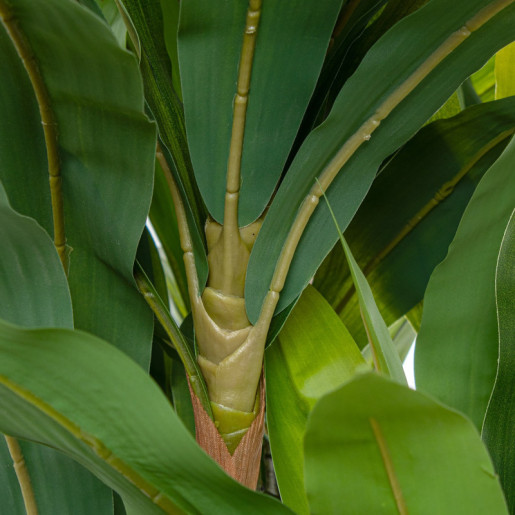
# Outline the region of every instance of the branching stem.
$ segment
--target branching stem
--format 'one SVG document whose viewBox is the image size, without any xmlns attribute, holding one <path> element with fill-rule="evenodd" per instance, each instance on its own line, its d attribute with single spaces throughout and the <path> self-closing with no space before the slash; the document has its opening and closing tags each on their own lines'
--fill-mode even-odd
<svg viewBox="0 0 515 515">
<path fill-rule="evenodd" d="M 360 147 L 364 143 L 370 140 L 373 133 L 379 126 L 381 122 L 453 51 L 469 37 L 471 33 L 477 30 L 497 14 L 515 1 L 515 0 L 496 0 L 481 10 L 460 28 L 449 36 L 401 85 L 390 94 L 376 110 L 344 144 L 324 169 L 321 174 L 318 181 L 314 183 L 301 205 L 287 237 L 278 260 L 270 286 L 269 291 L 264 301 L 260 318 L 269 316 L 270 312 L 274 311 L 284 284 L 296 249 L 309 220 L 318 204 L 323 192 L 327 190 L 342 168 Z"/>
<path fill-rule="evenodd" d="M 17 21 L 5 0 L 0 0 L 0 18 L 22 61 L 31 82 L 39 108 L 46 146 L 53 218 L 54 234 L 54 243 L 65 272 L 68 270 L 68 258 L 66 246 L 62 189 L 62 181 L 58 147 L 57 123 L 51 105 L 50 96 L 28 39 L 20 28 Z"/>
</svg>

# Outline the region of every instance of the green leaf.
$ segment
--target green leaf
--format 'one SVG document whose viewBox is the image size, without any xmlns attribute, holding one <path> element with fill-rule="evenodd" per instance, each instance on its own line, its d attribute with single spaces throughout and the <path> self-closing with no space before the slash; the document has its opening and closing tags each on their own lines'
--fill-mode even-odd
<svg viewBox="0 0 515 515">
<path fill-rule="evenodd" d="M 12 5 L 14 18 L 3 24 L 16 28 L 14 32 L 26 42 L 28 52 L 35 56 L 27 61 L 47 92 L 48 103 L 57 127 L 57 151 L 61 174 L 65 230 L 68 244 L 71 248 L 69 282 L 73 303 L 75 326 L 106 338 L 129 354 L 144 367 L 148 367 L 152 329 L 152 316 L 134 285 L 132 269 L 138 243 L 146 220 L 152 192 L 155 130 L 144 115 L 142 87 L 134 57 L 119 47 L 106 24 L 85 8 L 74 2 L 55 0 L 45 1 L 45 9 L 35 9 L 31 0 L 16 0 Z M 3 25 L 0 29 L 0 73 L 4 78 L 0 85 L 0 111 L 3 121 L 0 130 L 0 176 L 14 209 L 35 219 L 52 235 L 52 214 L 48 182 L 47 160 L 37 102 L 26 72 L 11 40 L 6 36 Z"/>
<path fill-rule="evenodd" d="M 122 0 L 141 44 L 140 59 L 140 67 L 145 89 L 145 97 L 149 108 L 158 125 L 161 145 L 163 153 L 180 191 L 188 217 L 188 223 L 193 240 L 195 257 L 200 286 L 207 280 L 207 260 L 204 247 L 204 235 L 203 230 L 205 215 L 201 198 L 194 180 L 185 128 L 183 107 L 178 95 L 173 86 L 173 74 L 164 36 L 175 29 L 167 25 L 164 35 L 163 17 L 159 0 Z"/>
<path fill-rule="evenodd" d="M 361 315 L 363 320 L 373 358 L 374 366 L 376 370 L 401 383 L 406 383 L 406 379 L 400 359 L 399 355 L 393 344 L 389 331 L 376 305 L 371 289 L 363 273 L 357 264 L 348 245 L 345 240 L 338 225 L 331 207 L 328 203 L 328 206 L 339 236 L 350 270 L 353 283 L 356 289 L 359 302 Z M 325 193 L 323 198 L 328 202 Z"/>
<path fill-rule="evenodd" d="M 69 328 L 73 327 L 71 300 L 63 268 L 50 237 L 33 219 L 20 215 L 10 208 L 1 183 L 0 184 L 0 297 L 0 318 L 30 328 L 55 326 Z M 93 512 L 105 515 L 112 513 L 112 492 L 82 467 L 57 451 L 29 442 L 19 442 L 34 491 L 36 503 L 40 514 L 69 513 L 89 515 Z M 0 435 L 0 495 L 3 510 L 10 514 L 25 513 L 17 477 L 14 470 L 11 457 L 4 438 Z"/>
<path fill-rule="evenodd" d="M 449 119 L 439 121 L 426 126 L 401 149 L 382 169 L 346 232 L 345 237 L 359 265 L 367 276 L 379 308 L 387 324 L 391 324 L 415 306 L 423 297 L 430 276 L 436 265 L 444 259 L 464 210 L 482 176 L 501 153 L 515 129 L 515 98 L 472 107 Z M 342 248 L 337 244 L 316 273 L 314 284 L 342 318 L 359 345 L 363 346 L 367 339 L 362 324 L 358 302 Z"/>
<path fill-rule="evenodd" d="M 307 286 L 274 344 L 266 351 L 265 364 L 267 391 L 267 422 L 274 467 L 282 500 L 297 513 L 309 513 L 308 502 L 304 492 L 303 441 L 307 418 L 315 402 L 323 395 L 350 379 L 358 366 L 367 367 L 355 343 L 343 324 L 322 296 L 313 287 Z"/>
<path fill-rule="evenodd" d="M 342 230 L 346 229 L 371 184 L 382 161 L 414 134 L 472 72 L 479 67 L 497 50 L 513 39 L 513 25 L 515 21 L 515 5 L 511 4 L 490 19 L 491 11 L 484 6 L 503 7 L 498 2 L 490 3 L 480 0 L 455 0 L 450 10 L 448 0 L 433 0 L 398 23 L 372 47 L 353 76 L 344 85 L 327 120 L 310 134 L 296 156 L 272 203 L 253 249 L 248 266 L 245 294 L 249 319 L 253 324 L 257 320 L 284 242 L 300 206 L 311 190 L 316 192 L 315 177 L 321 178 L 324 170 L 337 171 L 343 164 L 343 168 L 326 193 Z M 303 289 L 336 241 L 335 235 L 326 230 L 330 217 L 326 206 L 319 206 L 315 211 L 296 250 L 277 309 L 282 310 Z M 469 34 L 455 31 L 470 21 L 473 25 L 478 18 L 486 22 Z M 457 45 L 454 50 L 444 50 L 442 46 L 450 37 Z"/>
<path fill-rule="evenodd" d="M 262 5 L 250 85 L 250 92 L 245 124 L 245 135 L 241 165 L 241 187 L 239 209 L 239 225 L 244 226 L 254 221 L 264 210 L 275 188 L 319 74 L 332 30 L 341 5 L 341 0 L 323 0 L 299 3 L 292 0 L 265 0 Z M 223 221 L 224 200 L 226 188 L 226 176 L 232 128 L 233 106 L 248 3 L 244 1 L 213 2 L 208 0 L 191 0 L 181 4 L 179 35 L 179 58 L 188 136 L 196 178 L 205 203 L 212 217 L 219 222 Z"/>
<path fill-rule="evenodd" d="M 495 98 L 497 99 L 515 95 L 515 69 L 514 65 L 515 59 L 515 43 L 511 43 L 511 44 L 502 49 L 496 54 L 495 65 Z"/>
<path fill-rule="evenodd" d="M 174 91 L 176 92 L 181 102 L 182 100 L 178 55 L 178 44 L 177 40 L 179 23 L 179 17 L 180 5 L 179 0 L 160 0 L 161 7 L 163 16 L 164 36 L 166 48 L 171 62 L 172 72 L 172 82 Z"/>
<path fill-rule="evenodd" d="M 464 213 L 446 259 L 436 268 L 429 282 L 424 300 L 424 308 L 421 327 L 417 340 L 415 355 L 415 375 L 418 388 L 428 392 L 467 415 L 477 427 L 481 428 L 496 374 L 498 355 L 498 334 L 495 299 L 495 269 L 503 234 L 513 209 L 513 192 L 515 188 L 515 141 L 512 140 L 502 155 L 487 172 L 481 181 Z"/>
<path fill-rule="evenodd" d="M 483 102 L 491 101 L 495 99 L 495 66 L 496 54 L 489 59 L 485 65 L 471 76 L 471 80 L 474 87 Z"/>
<path fill-rule="evenodd" d="M 287 513 L 286 509 L 275 501 L 246 489 L 225 475 L 214 462 L 207 457 L 181 423 L 157 385 L 129 358 L 113 346 L 85 333 L 66 330 L 25 330 L 0 322 L 0 429 L 13 435 L 42 442 L 60 449 L 86 466 L 121 495 L 129 513 L 162 513 L 160 507 L 171 514 L 179 510 L 204 513 L 218 511 L 225 513 Z"/>
<path fill-rule="evenodd" d="M 499 335 L 499 356 L 497 374 L 492 394 L 488 406 L 482 430 L 482 436 L 487 445 L 503 486 L 508 505 L 512 511 L 515 510 L 515 449 L 513 445 L 515 438 L 515 399 L 513 395 L 515 388 L 515 348 L 513 339 L 515 332 L 515 317 L 513 307 L 513 300 L 515 296 L 515 217 L 512 213 L 509 223 L 505 231 L 497 263 L 496 276 L 496 300 Z"/>
<path fill-rule="evenodd" d="M 438 513 L 444 515 L 483 513 L 495 515 L 507 513 L 502 492 L 487 452 L 472 424 L 462 416 L 418 392 L 374 374 L 367 374 L 358 377 L 320 400 L 310 414 L 305 440 L 306 488 L 312 513 L 340 513 L 344 501 L 345 513 L 383 513 L 387 514 L 408 513 Z"/>
</svg>

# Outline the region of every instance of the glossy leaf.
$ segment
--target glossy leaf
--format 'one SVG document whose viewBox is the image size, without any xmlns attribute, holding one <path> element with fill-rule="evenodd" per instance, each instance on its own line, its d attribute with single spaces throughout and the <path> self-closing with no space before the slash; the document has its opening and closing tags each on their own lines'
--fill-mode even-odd
<svg viewBox="0 0 515 515">
<path fill-rule="evenodd" d="M 175 415 L 170 405 L 155 383 L 130 359 L 111 345 L 85 333 L 66 330 L 25 330 L 0 322 L 0 406 L 0 429 L 16 436 L 39 441 L 59 448 L 85 465 L 122 496 L 128 513 L 162 513 L 161 508 L 172 514 L 180 509 L 189 512 L 212 512 L 219 509 L 226 513 L 287 513 L 286 509 L 273 500 L 247 490 L 229 478 L 203 452 Z M 39 374 L 32 373 L 37 367 Z"/>
<path fill-rule="evenodd" d="M 515 217 L 513 213 L 504 235 L 497 263 L 496 276 L 496 295 L 497 317 L 499 336 L 499 360 L 496 378 L 483 425 L 482 436 L 487 445 L 503 487 L 509 508 L 515 511 L 515 450 L 513 444 L 515 437 L 515 378 L 513 372 L 515 368 L 515 348 L 514 344 L 515 326 L 515 316 L 513 308 L 513 301 L 515 293 Z"/>
<path fill-rule="evenodd" d="M 249 99 L 245 124 L 245 135 L 241 165 L 241 188 L 239 210 L 239 226 L 245 226 L 258 218 L 265 208 L 276 186 L 318 76 L 342 0 L 322 0 L 300 4 L 292 0 L 266 0 L 262 5 L 251 78 Z M 209 0 L 191 0 L 181 4 L 179 39 L 179 58 L 187 131 L 196 178 L 204 200 L 211 216 L 222 223 L 226 186 L 226 177 L 233 118 L 233 106 L 248 3 L 244 1 L 213 2 Z"/>
<path fill-rule="evenodd" d="M 307 418 L 314 404 L 321 396 L 339 386 L 353 376 L 356 368 L 366 366 L 357 346 L 341 321 L 320 294 L 309 285 L 303 293 L 274 344 L 267 350 L 265 366 L 267 387 L 267 414 L 268 430 L 275 471 L 282 501 L 298 513 L 309 513 L 308 501 L 304 493 L 303 442 Z"/>
<path fill-rule="evenodd" d="M 285 239 L 299 208 L 327 164 L 334 158 L 334 168 L 338 168 L 340 160 L 335 157 L 346 142 L 353 148 L 358 147 L 329 188 L 327 194 L 342 230 L 346 228 L 370 186 L 382 161 L 414 134 L 457 88 L 461 82 L 500 48 L 513 38 L 512 26 L 515 21 L 515 6 L 511 3 L 495 16 L 488 18 L 489 10 L 483 11 L 486 5 L 500 7 L 506 5 L 478 0 L 456 0 L 450 10 L 447 0 L 434 0 L 399 22 L 372 47 L 356 72 L 345 84 L 327 120 L 308 137 L 294 160 L 272 203 L 253 249 L 247 270 L 246 298 L 249 321 L 256 323 Z M 297 248 L 277 309 L 282 310 L 303 289 L 337 239 L 326 229 L 330 220 L 327 207 L 318 205 Z M 456 30 L 476 17 L 489 20 L 468 35 L 457 35 Z M 454 33 L 456 49 L 443 52 L 441 63 L 434 53 Z M 380 126 L 372 123 L 377 109 L 383 109 L 392 102 L 390 114 L 380 112 Z M 427 76 L 419 81 L 412 74 L 418 69 L 427 71 Z M 370 140 L 367 135 L 373 130 Z"/>
<path fill-rule="evenodd" d="M 495 63 L 495 98 L 497 99 L 515 95 L 515 43 L 511 43 L 511 44 L 502 49 L 496 54 Z"/>
<path fill-rule="evenodd" d="M 505 229 L 513 209 L 515 185 L 515 140 L 512 140 L 501 156 L 483 177 L 465 211 L 446 258 L 435 270 L 429 282 L 424 300 L 424 308 L 421 327 L 417 340 L 415 355 L 415 373 L 417 386 L 420 390 L 428 392 L 467 415 L 477 427 L 481 428 L 496 374 L 498 355 L 498 334 L 495 299 L 495 272 L 498 254 Z"/>
<path fill-rule="evenodd" d="M 69 282 L 73 303 L 75 326 L 106 338 L 129 354 L 144 367 L 148 367 L 152 329 L 152 316 L 134 285 L 132 267 L 151 199 L 155 140 L 155 130 L 143 113 L 143 93 L 134 57 L 119 47 L 106 24 L 85 8 L 74 2 L 55 0 L 45 1 L 45 9 L 35 9 L 31 0 L 12 1 L 18 34 L 24 38 L 37 63 L 37 74 L 44 83 L 58 129 L 57 150 L 61 169 L 65 230 L 68 244 L 71 248 Z M 46 153 L 37 102 L 26 72 L 12 42 L 1 26 L 0 31 L 0 73 L 3 79 L 0 85 L 0 113 L 4 121 L 0 128 L 0 176 L 13 207 L 21 213 L 35 218 L 49 233 L 53 234 Z"/>
<path fill-rule="evenodd" d="M 0 303 L 0 318 L 27 327 L 73 327 L 71 300 L 63 268 L 50 237 L 33 219 L 20 215 L 11 209 L 0 183 Z M 29 442 L 19 442 L 32 485 L 39 513 L 49 515 L 56 513 L 90 514 L 92 510 L 100 515 L 112 514 L 112 492 L 80 465 L 53 449 Z M 11 457 L 4 438 L 0 435 L 0 495 L 3 510 L 10 514 L 24 514 L 25 510 Z"/>
<path fill-rule="evenodd" d="M 358 377 L 322 398 L 314 408 L 309 418 L 305 441 L 306 487 L 312 513 L 341 513 L 343 505 L 346 513 L 414 513 L 421 514 L 432 513 L 451 514 L 484 513 L 498 515 L 507 513 L 501 489 L 487 452 L 472 424 L 464 417 L 420 393 L 374 374 L 367 374 Z"/>
<path fill-rule="evenodd" d="M 379 308 L 387 324 L 391 324 L 422 300 L 430 276 L 436 265 L 442 261 L 453 238 L 461 216 L 481 177 L 501 153 L 515 127 L 515 99 L 506 99 L 501 102 L 491 102 L 465 110 L 455 117 L 433 123 L 425 127 L 404 146 L 382 169 L 344 235 L 359 265 L 367 276 Z M 328 256 L 315 276 L 314 284 L 338 312 L 361 347 L 367 340 L 362 324 L 359 306 L 342 249 L 338 244 Z"/>
</svg>

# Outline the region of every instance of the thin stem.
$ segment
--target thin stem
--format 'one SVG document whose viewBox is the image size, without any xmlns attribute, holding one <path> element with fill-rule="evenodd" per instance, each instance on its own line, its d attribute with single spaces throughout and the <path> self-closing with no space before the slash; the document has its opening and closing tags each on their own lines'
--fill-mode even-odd
<svg viewBox="0 0 515 515">
<path fill-rule="evenodd" d="M 184 366 L 189 378 L 192 389 L 202 404 L 207 414 L 212 418 L 212 411 L 204 380 L 197 363 L 192 353 L 179 328 L 171 316 L 168 310 L 157 292 L 139 264 L 138 269 L 134 274 L 137 285 L 144 298 L 172 342 Z"/>
<path fill-rule="evenodd" d="M 377 445 L 378 445 L 385 469 L 394 497 L 398 511 L 400 515 L 407 515 L 408 511 L 399 482 L 394 469 L 392 460 L 385 440 L 378 422 L 374 418 L 370 418 L 369 420 Z"/>
<path fill-rule="evenodd" d="M 251 77 L 257 33 L 261 12 L 261 0 L 250 0 L 247 12 L 237 83 L 237 91 L 234 99 L 233 120 L 226 180 L 226 188 L 223 225 L 224 267 L 224 276 L 229 281 L 234 269 L 232 249 L 237 248 L 240 237 L 238 225 L 238 210 L 241 174 L 241 161 L 242 157 L 247 107 L 248 103 Z"/>
<path fill-rule="evenodd" d="M 39 108 L 44 133 L 47 155 L 53 217 L 54 235 L 54 243 L 65 272 L 68 270 L 68 259 L 65 234 L 61 171 L 58 150 L 58 144 L 57 123 L 51 105 L 50 97 L 43 78 L 39 69 L 37 61 L 27 38 L 20 28 L 14 15 L 5 1 L 0 0 L 0 18 L 20 57 L 27 72 L 33 88 Z"/>
<path fill-rule="evenodd" d="M 496 0 L 481 10 L 460 28 L 449 36 L 406 80 L 386 98 L 373 115 L 364 122 L 361 126 L 344 144 L 320 174 L 319 183 L 315 182 L 302 203 L 288 235 L 278 260 L 268 293 L 264 301 L 261 316 L 267 318 L 270 312 L 274 310 L 283 287 L 297 246 L 310 218 L 319 202 L 321 194 L 327 190 L 342 168 L 360 147 L 364 143 L 370 140 L 373 132 L 378 128 L 380 124 L 435 68 L 439 64 L 474 32 L 515 0 Z"/>
<path fill-rule="evenodd" d="M 13 463 L 15 471 L 21 490 L 25 508 L 27 515 L 38 515 L 38 510 L 28 471 L 19 443 L 16 439 L 8 435 L 4 435 Z"/>
</svg>

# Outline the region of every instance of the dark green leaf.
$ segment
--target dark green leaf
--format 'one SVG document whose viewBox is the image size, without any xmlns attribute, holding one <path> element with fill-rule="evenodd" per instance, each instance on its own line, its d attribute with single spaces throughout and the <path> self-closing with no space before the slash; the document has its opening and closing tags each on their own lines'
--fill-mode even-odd
<svg viewBox="0 0 515 515">
<path fill-rule="evenodd" d="M 374 374 L 365 374 L 355 379 L 323 397 L 314 408 L 308 421 L 305 443 L 306 488 L 312 514 L 342 513 L 342 506 L 345 513 L 396 514 L 401 513 L 449 515 L 479 513 L 498 515 L 507 513 L 501 488 L 487 452 L 471 422 L 454 411 L 415 391 Z"/>
<path fill-rule="evenodd" d="M 44 9 L 35 9 L 32 0 L 12 1 L 17 31 L 25 38 L 37 64 L 37 71 L 45 85 L 58 129 L 58 151 L 63 182 L 64 222 L 68 244 L 71 248 L 69 281 L 74 311 L 75 326 L 106 338 L 129 354 L 144 367 L 148 367 L 152 329 L 151 314 L 134 285 L 132 269 L 138 243 L 146 220 L 152 192 L 155 130 L 143 113 L 143 92 L 134 57 L 119 47 L 106 24 L 82 6 L 70 1 L 48 0 Z M 37 103 L 26 73 L 12 43 L 1 27 L 0 32 L 0 74 L 3 78 L 0 85 L 0 111 L 3 121 L 0 130 L 0 175 L 13 207 L 19 212 L 34 217 L 51 235 L 53 231 L 46 155 Z"/>
<path fill-rule="evenodd" d="M 515 509 L 515 449 L 513 445 L 515 438 L 515 398 L 513 394 L 515 390 L 515 348 L 514 344 L 515 326 L 515 315 L 513 307 L 513 300 L 515 296 L 515 218 L 513 213 L 504 235 L 497 263 L 496 278 L 496 300 L 499 337 L 499 359 L 496 379 L 486 414 L 482 433 L 491 455 L 497 472 L 503 485 L 508 504 L 513 513 Z"/>
<path fill-rule="evenodd" d="M 342 229 L 346 228 L 370 186 L 382 161 L 414 134 L 457 88 L 465 78 L 514 37 L 512 28 L 515 21 L 515 5 L 511 4 L 490 19 L 484 5 L 503 6 L 481 0 L 455 0 L 450 8 L 447 0 L 434 0 L 399 22 L 378 41 L 367 55 L 354 75 L 345 84 L 328 119 L 307 138 L 292 164 L 274 199 L 253 249 L 247 271 L 246 298 L 249 319 L 253 324 L 257 320 L 284 242 L 300 206 L 330 162 L 336 171 L 347 153 L 339 153 L 347 141 L 346 149 L 358 147 L 328 190 L 327 194 Z M 335 237 L 326 229 L 330 219 L 327 207 L 318 205 L 296 251 L 277 310 L 284 309 L 307 283 L 335 242 Z M 488 21 L 468 35 L 457 30 L 475 17 Z M 451 36 L 458 46 L 452 51 L 444 51 L 439 61 L 433 53 Z M 414 79 L 414 72 L 422 67 L 429 73 L 422 80 Z M 389 106 L 394 110 L 377 114 L 382 120 L 379 126 L 373 124 L 378 109 L 382 110 Z"/>
<path fill-rule="evenodd" d="M 495 300 L 495 272 L 498 254 L 505 229 L 513 209 L 515 185 L 515 140 L 512 140 L 504 152 L 482 179 L 465 211 L 446 258 L 435 270 L 429 282 L 424 300 L 424 307 L 421 329 L 418 336 L 415 353 L 415 374 L 417 387 L 434 395 L 442 401 L 466 414 L 473 421 L 477 428 L 481 428 L 496 374 L 498 355 L 498 332 Z"/>
<path fill-rule="evenodd" d="M 390 324 L 407 312 L 422 299 L 430 276 L 436 265 L 443 260 L 463 212 L 479 180 L 501 153 L 515 127 L 515 98 L 469 108 L 453 118 L 435 122 L 425 127 L 386 164 L 376 179 L 345 234 L 356 260 L 366 275 L 385 321 Z M 342 318 L 361 347 L 367 340 L 361 321 L 358 303 L 342 249 L 337 244 L 317 272 L 314 283 Z"/>
<path fill-rule="evenodd" d="M 342 0 L 323 0 L 299 3 L 293 0 L 265 0 L 262 5 L 250 86 L 241 169 L 241 187 L 239 211 L 239 225 L 243 226 L 253 222 L 264 210 L 276 186 L 318 76 Z M 232 128 L 233 106 L 248 3 L 244 1 L 229 1 L 191 0 L 181 4 L 179 36 L 179 56 L 188 138 L 197 181 L 210 214 L 219 222 L 223 221 L 223 216 L 227 168 Z"/>
</svg>

